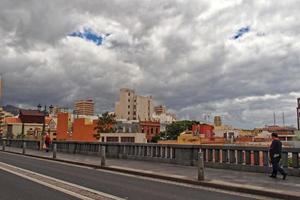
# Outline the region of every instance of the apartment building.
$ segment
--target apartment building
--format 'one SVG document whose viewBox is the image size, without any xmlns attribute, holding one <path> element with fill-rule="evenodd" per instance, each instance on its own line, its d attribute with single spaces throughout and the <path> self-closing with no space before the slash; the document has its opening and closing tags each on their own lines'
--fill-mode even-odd
<svg viewBox="0 0 300 200">
<path fill-rule="evenodd" d="M 94 104 L 93 100 L 89 99 L 87 100 L 77 100 L 75 103 L 74 108 L 75 114 L 80 115 L 85 115 L 89 116 L 90 115 L 94 115 Z"/>
<path fill-rule="evenodd" d="M 154 111 L 154 109 L 153 100 L 151 96 L 147 97 L 136 95 L 135 91 L 131 89 L 125 88 L 121 88 L 120 91 L 119 98 L 119 102 L 117 102 L 115 106 L 115 110 L 116 118 L 119 119 L 135 120 L 144 121 L 148 121 L 152 119 L 152 115 Z"/>
</svg>

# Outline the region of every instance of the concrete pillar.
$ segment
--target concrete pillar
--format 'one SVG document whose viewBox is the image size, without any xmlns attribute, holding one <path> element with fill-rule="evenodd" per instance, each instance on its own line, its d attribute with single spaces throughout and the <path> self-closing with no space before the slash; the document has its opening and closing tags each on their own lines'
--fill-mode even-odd
<svg viewBox="0 0 300 200">
<path fill-rule="evenodd" d="M 254 165 L 259 165 L 259 151 L 254 151 Z"/>
<path fill-rule="evenodd" d="M 214 152 L 215 156 L 214 154 L 215 158 L 215 163 L 219 163 L 220 161 L 220 150 L 219 149 L 215 149 Z"/>
<path fill-rule="evenodd" d="M 165 147 L 165 158 L 168 158 L 168 147 Z"/>
<path fill-rule="evenodd" d="M 203 152 L 198 152 L 198 179 L 199 181 L 204 180 L 204 163 L 203 156 Z"/>
<path fill-rule="evenodd" d="M 245 161 L 246 165 L 251 165 L 251 151 L 247 150 L 245 151 L 246 163 Z"/>
<path fill-rule="evenodd" d="M 269 166 L 269 152 L 267 151 L 263 151 L 263 165 L 265 166 Z"/>
<path fill-rule="evenodd" d="M 292 155 L 292 167 L 295 168 L 299 168 L 299 154 L 297 152 L 293 152 Z"/>
<path fill-rule="evenodd" d="M 53 159 L 56 159 L 57 149 L 57 145 L 55 142 L 53 145 Z"/>
<path fill-rule="evenodd" d="M 229 150 L 230 162 L 232 164 L 234 164 L 236 161 L 235 154 L 235 150 L 231 150 L 233 149 Z"/>
<path fill-rule="evenodd" d="M 213 149 L 208 149 L 208 162 L 212 162 L 213 160 Z"/>
<path fill-rule="evenodd" d="M 151 155 L 149 156 L 154 157 L 155 157 L 155 146 L 151 146 L 151 148 L 149 149 L 151 149 L 150 153 Z"/>
<path fill-rule="evenodd" d="M 174 148 L 170 147 L 170 159 L 173 159 L 173 149 Z"/>
<path fill-rule="evenodd" d="M 160 150 L 160 158 L 163 158 L 163 147 L 161 145 Z"/>
<path fill-rule="evenodd" d="M 287 152 L 283 152 L 282 155 L 282 166 L 286 168 L 288 167 L 288 153 Z"/>
<path fill-rule="evenodd" d="M 123 149 L 123 155 L 126 155 L 126 146 L 124 144 Z"/>
<path fill-rule="evenodd" d="M 141 146 L 138 146 L 138 156 L 142 156 L 141 155 L 142 150 L 141 152 Z"/>
<path fill-rule="evenodd" d="M 239 164 L 243 164 L 243 151 L 242 150 L 238 150 L 237 153 L 237 163 Z"/>
<path fill-rule="evenodd" d="M 6 143 L 6 141 L 4 139 L 2 145 L 2 150 L 5 151 Z"/>
<path fill-rule="evenodd" d="M 226 149 L 222 149 L 222 163 L 227 163 L 228 155 L 227 154 L 227 150 Z"/>
<path fill-rule="evenodd" d="M 137 146 L 133 146 L 134 150 L 134 156 L 138 155 L 137 154 Z"/>
<path fill-rule="evenodd" d="M 105 146 L 102 146 L 101 149 L 101 167 L 104 167 L 106 164 L 106 154 L 105 150 L 106 150 Z"/>
<path fill-rule="evenodd" d="M 22 154 L 26 154 L 26 142 L 24 141 L 23 143 Z"/>
</svg>

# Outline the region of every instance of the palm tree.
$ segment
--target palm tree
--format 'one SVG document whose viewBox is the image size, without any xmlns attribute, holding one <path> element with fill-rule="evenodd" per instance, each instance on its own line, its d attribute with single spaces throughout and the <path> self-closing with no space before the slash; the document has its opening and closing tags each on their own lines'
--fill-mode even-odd
<svg viewBox="0 0 300 200">
<path fill-rule="evenodd" d="M 94 136 L 96 139 L 100 139 L 100 133 L 111 133 L 115 131 L 114 125 L 116 124 L 115 115 L 116 114 L 109 114 L 109 112 L 104 112 L 100 117 L 98 114 L 98 119 L 97 124 L 95 128 L 97 131 L 94 135 Z"/>
</svg>

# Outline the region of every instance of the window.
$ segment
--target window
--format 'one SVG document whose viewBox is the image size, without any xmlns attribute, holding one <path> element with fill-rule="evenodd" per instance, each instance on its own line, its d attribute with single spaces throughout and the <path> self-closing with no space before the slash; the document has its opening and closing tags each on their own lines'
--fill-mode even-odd
<svg viewBox="0 0 300 200">
<path fill-rule="evenodd" d="M 106 138 L 107 142 L 119 142 L 119 138 L 117 137 L 108 137 Z"/>
<path fill-rule="evenodd" d="M 128 109 L 130 109 L 130 105 L 128 105 Z"/>
<path fill-rule="evenodd" d="M 134 143 L 135 142 L 135 138 L 133 137 L 121 137 L 121 142 L 124 143 Z"/>
<path fill-rule="evenodd" d="M 130 99 L 128 99 L 128 102 L 130 102 Z"/>
<path fill-rule="evenodd" d="M 128 92 L 128 96 L 130 96 L 130 92 Z"/>
<path fill-rule="evenodd" d="M 130 111 L 129 110 L 128 115 L 130 115 Z"/>
</svg>

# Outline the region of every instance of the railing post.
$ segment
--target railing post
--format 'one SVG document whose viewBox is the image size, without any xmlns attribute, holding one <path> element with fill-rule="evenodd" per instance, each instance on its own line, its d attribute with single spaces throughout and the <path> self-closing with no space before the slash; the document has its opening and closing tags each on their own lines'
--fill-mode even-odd
<svg viewBox="0 0 300 200">
<path fill-rule="evenodd" d="M 299 168 L 299 157 L 298 152 L 293 152 L 292 155 L 292 167 L 295 168 Z"/>
<path fill-rule="evenodd" d="M 265 166 L 269 166 L 269 152 L 267 151 L 263 151 L 263 165 Z"/>
<path fill-rule="evenodd" d="M 23 144 L 22 148 L 23 146 L 22 150 L 22 154 L 26 154 L 26 142 L 24 140 Z"/>
<path fill-rule="evenodd" d="M 288 153 L 286 152 L 282 152 L 282 166 L 285 168 L 289 167 L 288 166 Z"/>
<path fill-rule="evenodd" d="M 53 145 L 53 159 L 56 159 L 57 149 L 57 145 L 55 142 Z"/>
<path fill-rule="evenodd" d="M 237 150 L 237 163 L 239 164 L 243 164 L 243 151 L 241 150 Z"/>
<path fill-rule="evenodd" d="M 231 164 L 235 163 L 236 161 L 235 154 L 235 150 L 230 149 L 229 152 L 230 159 L 229 157 L 229 159 Z"/>
<path fill-rule="evenodd" d="M 219 149 L 215 149 L 214 152 L 215 156 L 214 154 L 215 160 L 215 161 L 213 162 L 218 163 L 220 162 L 220 150 Z"/>
<path fill-rule="evenodd" d="M 222 149 L 222 163 L 227 163 L 228 155 L 227 154 L 227 150 L 226 149 Z"/>
<path fill-rule="evenodd" d="M 198 179 L 199 181 L 204 180 L 204 163 L 203 156 L 203 152 L 198 152 Z"/>
<path fill-rule="evenodd" d="M 251 165 L 251 151 L 247 150 L 246 149 L 245 154 L 246 160 L 245 158 L 246 162 L 245 161 L 246 165 Z"/>
<path fill-rule="evenodd" d="M 101 167 L 104 167 L 106 164 L 106 159 L 105 146 L 102 146 L 101 149 Z"/>
<path fill-rule="evenodd" d="M 212 162 L 213 160 L 213 149 L 208 149 L 208 162 Z"/>
<path fill-rule="evenodd" d="M 4 141 L 3 139 L 2 150 L 5 151 L 6 143 L 5 139 Z"/>
<path fill-rule="evenodd" d="M 259 151 L 254 151 L 254 165 L 259 165 Z"/>
</svg>

